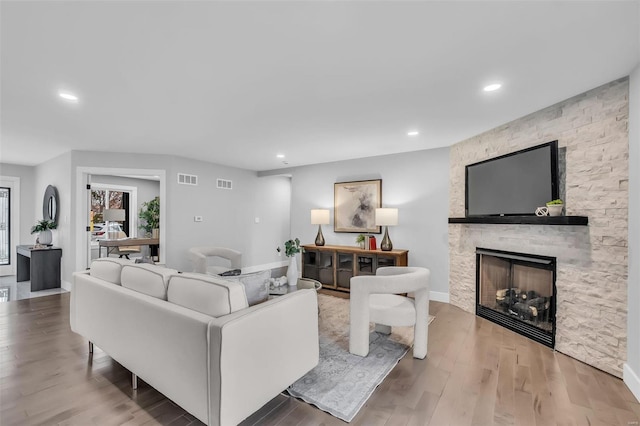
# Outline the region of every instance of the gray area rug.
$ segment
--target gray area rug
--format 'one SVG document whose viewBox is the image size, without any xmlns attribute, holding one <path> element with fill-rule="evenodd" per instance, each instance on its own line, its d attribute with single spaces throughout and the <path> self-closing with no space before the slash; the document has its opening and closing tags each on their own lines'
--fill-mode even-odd
<svg viewBox="0 0 640 426">
<path fill-rule="evenodd" d="M 349 300 L 318 294 L 320 313 L 319 323 L 320 341 L 320 360 L 317 366 L 287 389 L 289 394 L 315 406 L 344 421 L 350 422 L 358 412 L 378 386 L 408 351 L 413 339 L 412 328 L 404 327 L 394 327 L 391 336 L 374 332 L 370 333 L 370 351 L 368 356 L 363 358 L 348 352 L 349 314 Z"/>
<path fill-rule="evenodd" d="M 335 342 L 323 336 L 320 337 L 320 362 L 316 367 L 287 389 L 289 394 L 312 404 L 338 418 L 345 421 L 350 422 L 378 386 L 406 353 L 409 347 L 401 343 L 392 341 L 385 335 L 374 332 L 370 333 L 370 351 L 367 357 L 356 356 L 346 351 Z"/>
</svg>

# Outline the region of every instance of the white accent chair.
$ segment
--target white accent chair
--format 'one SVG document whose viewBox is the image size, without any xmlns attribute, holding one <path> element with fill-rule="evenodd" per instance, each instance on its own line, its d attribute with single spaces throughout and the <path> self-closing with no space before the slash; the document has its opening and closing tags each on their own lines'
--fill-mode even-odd
<svg viewBox="0 0 640 426">
<path fill-rule="evenodd" d="M 242 264 L 242 253 L 232 249 L 220 247 L 194 247 L 189 250 L 189 255 L 193 268 L 193 272 L 202 273 L 212 272 L 212 273 L 216 274 L 224 272 L 230 269 L 240 269 Z M 216 257 L 219 262 L 219 259 L 224 259 L 229 265 L 228 267 L 224 266 L 208 266 L 214 262 Z"/>
<path fill-rule="evenodd" d="M 430 272 L 427 268 L 413 267 L 382 267 L 377 270 L 376 275 L 352 277 L 350 281 L 350 334 L 349 351 L 353 354 L 361 356 L 367 356 L 369 352 L 369 330 L 370 322 L 375 322 L 375 331 L 390 335 L 392 326 L 414 326 L 414 337 L 413 358 L 424 359 L 427 353 L 429 306 L 429 282 Z M 415 300 L 398 294 L 402 293 L 413 293 Z"/>
</svg>

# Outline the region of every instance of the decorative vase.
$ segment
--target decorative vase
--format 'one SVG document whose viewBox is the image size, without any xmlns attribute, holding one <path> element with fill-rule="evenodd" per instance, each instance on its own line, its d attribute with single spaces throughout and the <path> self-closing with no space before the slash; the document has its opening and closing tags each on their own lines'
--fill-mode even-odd
<svg viewBox="0 0 640 426">
<path fill-rule="evenodd" d="M 153 228 L 151 234 L 151 238 L 157 239 L 158 237 L 159 239 L 159 229 L 157 228 Z"/>
<path fill-rule="evenodd" d="M 548 203 L 547 207 L 549 215 L 550 216 L 561 216 L 564 205 L 562 204 L 555 204 L 549 205 Z"/>
<path fill-rule="evenodd" d="M 287 277 L 288 285 L 291 286 L 297 286 L 298 276 L 298 272 L 297 263 L 295 255 L 291 257 L 290 256 L 290 261 L 287 272 Z"/>
<path fill-rule="evenodd" d="M 46 245 L 48 245 L 52 243 L 52 234 L 51 230 L 47 229 L 48 230 L 40 231 L 38 235 L 38 240 L 39 244 Z"/>
</svg>

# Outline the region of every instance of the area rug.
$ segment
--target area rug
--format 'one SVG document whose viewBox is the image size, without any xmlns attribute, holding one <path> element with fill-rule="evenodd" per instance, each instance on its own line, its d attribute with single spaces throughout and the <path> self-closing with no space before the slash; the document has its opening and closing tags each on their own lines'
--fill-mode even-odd
<svg viewBox="0 0 640 426">
<path fill-rule="evenodd" d="M 317 366 L 287 389 L 289 394 L 315 406 L 344 421 L 350 422 L 355 416 L 377 387 L 397 364 L 410 348 L 413 337 L 413 329 L 409 327 L 394 327 L 391 336 L 374 332 L 370 333 L 370 351 L 367 357 L 355 356 L 348 352 L 349 324 L 349 300 L 320 294 L 318 298 L 319 308 L 320 360 Z"/>
</svg>

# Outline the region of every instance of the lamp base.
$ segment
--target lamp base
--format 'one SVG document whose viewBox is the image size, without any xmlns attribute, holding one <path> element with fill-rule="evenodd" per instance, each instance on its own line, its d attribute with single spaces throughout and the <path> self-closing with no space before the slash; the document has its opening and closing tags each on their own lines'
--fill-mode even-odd
<svg viewBox="0 0 640 426">
<path fill-rule="evenodd" d="M 388 226 L 385 226 L 385 231 L 383 239 L 381 243 L 380 247 L 382 251 L 390 251 L 393 249 L 393 245 L 389 237 L 388 232 Z"/>
<path fill-rule="evenodd" d="M 321 226 L 320 224 L 318 228 L 318 233 L 316 238 L 315 241 L 315 245 L 318 246 L 324 246 L 325 244 L 325 240 L 322 233 Z"/>
</svg>

